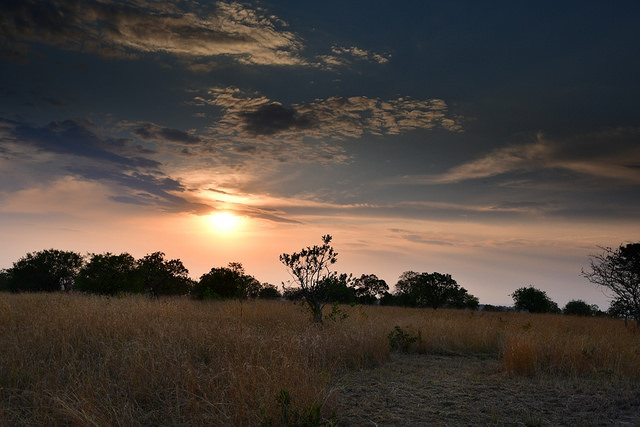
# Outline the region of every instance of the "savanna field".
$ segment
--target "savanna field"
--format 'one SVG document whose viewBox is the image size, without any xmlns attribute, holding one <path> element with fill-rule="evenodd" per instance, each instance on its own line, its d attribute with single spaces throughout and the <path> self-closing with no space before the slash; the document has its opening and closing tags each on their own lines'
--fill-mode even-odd
<svg viewBox="0 0 640 427">
<path fill-rule="evenodd" d="M 395 425 L 410 424 L 439 425 L 570 425 L 575 419 L 572 403 L 583 397 L 593 408 L 594 414 L 585 413 L 579 418 L 597 425 L 639 425 L 640 333 L 620 320 L 554 315 L 370 306 L 326 306 L 324 324 L 313 324 L 305 307 L 286 301 L 197 301 L 187 298 L 150 299 L 142 296 L 112 298 L 70 293 L 0 294 L 0 426 L 35 425 L 107 426 L 116 425 Z M 502 412 L 500 391 L 512 396 L 522 393 L 537 402 L 552 395 L 562 417 L 535 412 Z M 447 401 L 442 397 L 449 392 L 459 393 Z M 483 395 L 496 403 L 482 402 Z"/>
</svg>

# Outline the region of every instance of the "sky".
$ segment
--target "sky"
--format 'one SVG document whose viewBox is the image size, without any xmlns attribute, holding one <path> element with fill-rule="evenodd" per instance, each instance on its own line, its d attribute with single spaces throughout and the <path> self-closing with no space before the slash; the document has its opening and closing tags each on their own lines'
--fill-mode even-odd
<svg viewBox="0 0 640 427">
<path fill-rule="evenodd" d="M 128 252 L 137 258 L 156 251 L 181 260 L 194 279 L 214 268 L 238 261 L 257 280 L 278 285 L 291 278 L 278 256 L 321 243 L 321 235 L 332 234 L 339 273 L 374 274 L 393 286 L 404 271 L 447 273 L 484 304 L 512 305 L 512 291 L 532 284 L 560 305 L 577 298 L 607 310 L 610 298 L 579 274 L 599 248 L 640 241 L 640 25 L 640 3 L 635 1 L 495 2 L 459 1 L 260 1 L 256 2 L 65 0 L 3 0 L 0 11 L 0 268 L 8 268 L 27 253 L 51 248 L 82 253 Z M 221 225 L 219 213 L 231 214 L 233 224 Z"/>
</svg>

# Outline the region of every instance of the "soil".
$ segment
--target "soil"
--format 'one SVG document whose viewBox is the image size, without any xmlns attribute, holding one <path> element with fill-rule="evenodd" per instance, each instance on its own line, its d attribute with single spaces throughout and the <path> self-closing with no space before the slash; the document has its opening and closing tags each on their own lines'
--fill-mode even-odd
<svg viewBox="0 0 640 427">
<path fill-rule="evenodd" d="M 613 378 L 607 373 L 595 374 L 588 378 L 578 378 L 543 376 L 527 377 L 512 375 L 505 372 L 499 360 L 485 355 L 474 356 L 424 355 L 394 353 L 389 361 L 378 368 L 347 373 L 334 384 L 333 400 L 328 404 L 334 412 L 339 425 L 348 426 L 536 426 L 640 426 L 640 387 Z"/>
</svg>

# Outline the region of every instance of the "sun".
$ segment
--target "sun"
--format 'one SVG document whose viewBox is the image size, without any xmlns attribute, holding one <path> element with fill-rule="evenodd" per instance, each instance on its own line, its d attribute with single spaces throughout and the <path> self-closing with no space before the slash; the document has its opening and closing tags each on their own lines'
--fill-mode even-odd
<svg viewBox="0 0 640 427">
<path fill-rule="evenodd" d="M 212 226 L 216 229 L 221 232 L 227 233 L 232 231 L 238 227 L 240 223 L 240 218 L 232 213 L 226 212 L 220 212 L 209 216 L 210 222 Z"/>
</svg>

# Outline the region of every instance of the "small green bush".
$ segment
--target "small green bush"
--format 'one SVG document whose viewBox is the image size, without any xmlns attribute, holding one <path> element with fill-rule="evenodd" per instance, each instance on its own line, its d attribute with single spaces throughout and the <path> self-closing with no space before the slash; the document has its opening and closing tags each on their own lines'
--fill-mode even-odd
<svg viewBox="0 0 640 427">
<path fill-rule="evenodd" d="M 420 340 L 420 333 L 417 335 L 413 335 L 403 330 L 400 326 L 395 326 L 394 330 L 389 333 L 388 337 L 392 351 L 400 351 L 404 353 L 408 352 L 412 344 Z"/>
</svg>

